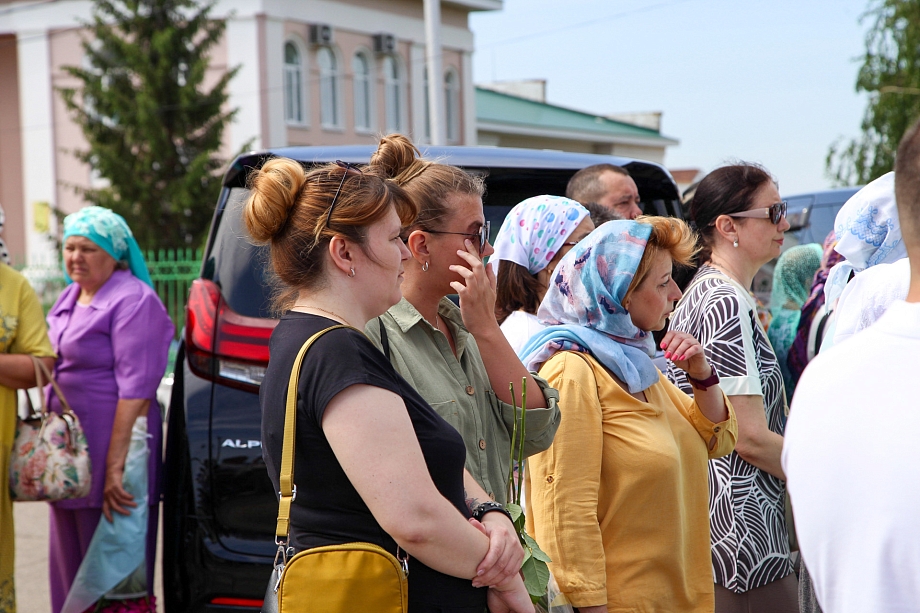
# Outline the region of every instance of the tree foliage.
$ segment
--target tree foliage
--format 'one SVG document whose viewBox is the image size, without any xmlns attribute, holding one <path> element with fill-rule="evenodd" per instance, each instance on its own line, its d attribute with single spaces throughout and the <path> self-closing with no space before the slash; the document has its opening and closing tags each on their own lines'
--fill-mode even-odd
<svg viewBox="0 0 920 613">
<path fill-rule="evenodd" d="M 142 248 L 172 248 L 199 244 L 207 228 L 220 188 L 219 171 L 224 162 L 218 156 L 224 130 L 237 111 L 227 109 L 227 85 L 238 69 L 227 70 L 207 89 L 205 85 L 210 52 L 222 37 L 226 22 L 209 17 L 215 0 L 202 4 L 192 0 L 95 0 L 91 22 L 85 23 L 88 35 L 83 38 L 84 66 L 66 66 L 65 71 L 80 81 L 79 87 L 59 89 L 66 106 L 83 131 L 90 148 L 73 153 L 97 172 L 103 187 L 75 188 L 88 202 L 113 209 L 126 218 Z"/>
<path fill-rule="evenodd" d="M 839 141 L 830 147 L 826 162 L 827 174 L 837 185 L 854 185 L 868 182 L 893 169 L 895 153 L 901 137 L 920 115 L 920 0 L 873 0 L 868 11 L 863 15 L 862 20 L 871 20 L 872 25 L 866 36 L 866 49 L 856 82 L 856 90 L 869 93 L 869 101 L 861 125 L 862 135 L 847 143 Z"/>
</svg>

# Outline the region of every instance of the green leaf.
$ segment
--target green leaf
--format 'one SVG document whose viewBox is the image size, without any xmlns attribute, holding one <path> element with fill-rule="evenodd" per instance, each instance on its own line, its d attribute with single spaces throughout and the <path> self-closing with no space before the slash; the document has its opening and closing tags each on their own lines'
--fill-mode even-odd
<svg viewBox="0 0 920 613">
<path fill-rule="evenodd" d="M 521 535 L 524 541 L 525 547 L 525 551 L 528 550 L 531 552 L 533 557 L 546 563 L 552 562 L 552 559 L 541 549 L 536 541 L 525 532 Z"/>
<path fill-rule="evenodd" d="M 511 514 L 512 522 L 516 523 L 519 517 L 523 516 L 523 509 L 517 504 L 510 503 L 505 506 L 507 511 Z"/>
<path fill-rule="evenodd" d="M 546 563 L 533 557 L 525 560 L 522 570 L 525 586 L 529 594 L 533 597 L 540 597 L 545 595 L 550 575 L 548 567 Z"/>
</svg>

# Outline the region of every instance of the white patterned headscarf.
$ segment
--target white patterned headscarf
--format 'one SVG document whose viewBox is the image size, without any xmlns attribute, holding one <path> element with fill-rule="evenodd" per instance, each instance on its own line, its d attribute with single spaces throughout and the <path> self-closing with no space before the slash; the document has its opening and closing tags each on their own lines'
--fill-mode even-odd
<svg viewBox="0 0 920 613">
<path fill-rule="evenodd" d="M 588 210 L 576 201 L 561 196 L 542 195 L 529 198 L 514 206 L 506 217 L 493 244 L 495 252 L 489 259 L 497 273 L 498 262 L 503 260 L 517 263 L 527 269 L 530 274 L 534 275 L 546 267 L 582 220 L 589 215 Z"/>
<path fill-rule="evenodd" d="M 865 186 L 848 200 L 837 214 L 834 231 L 838 239 L 835 250 L 847 259 L 831 268 L 825 287 L 826 304 L 833 306 L 843 291 L 852 272 L 858 273 L 876 264 L 892 263 L 907 256 L 906 249 L 903 243 L 894 193 L 894 172 L 889 172 Z"/>
<path fill-rule="evenodd" d="M 10 265 L 10 260 L 8 250 L 6 246 L 4 241 L 0 237 L 0 262 Z M 5 214 L 3 210 L 2 206 L 0 206 L 0 234 L 2 234 L 3 227 L 5 220 Z"/>
</svg>

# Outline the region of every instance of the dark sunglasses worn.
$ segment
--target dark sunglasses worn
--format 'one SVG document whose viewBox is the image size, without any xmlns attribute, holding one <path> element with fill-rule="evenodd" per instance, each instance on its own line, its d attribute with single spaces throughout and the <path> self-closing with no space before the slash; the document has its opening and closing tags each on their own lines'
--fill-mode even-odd
<svg viewBox="0 0 920 613">
<path fill-rule="evenodd" d="M 478 240 L 479 242 L 478 249 L 480 257 L 481 256 L 488 241 L 490 236 L 491 223 L 488 219 L 477 233 L 468 233 L 443 231 L 427 230 L 427 232 L 434 234 L 445 234 L 466 236 L 471 238 L 473 240 Z"/>
<path fill-rule="evenodd" d="M 774 225 L 778 225 L 782 219 L 786 216 L 787 208 L 787 201 L 781 201 L 769 207 L 753 209 L 731 214 L 728 217 L 768 218 Z"/>
<path fill-rule="evenodd" d="M 338 167 L 344 169 L 340 183 L 335 193 L 331 203 L 326 213 L 325 227 L 328 228 L 333 210 L 335 206 L 342 187 L 346 178 L 350 175 L 354 176 L 359 175 L 363 175 L 363 171 L 355 164 L 344 162 L 340 160 L 336 160 L 335 163 Z"/>
</svg>

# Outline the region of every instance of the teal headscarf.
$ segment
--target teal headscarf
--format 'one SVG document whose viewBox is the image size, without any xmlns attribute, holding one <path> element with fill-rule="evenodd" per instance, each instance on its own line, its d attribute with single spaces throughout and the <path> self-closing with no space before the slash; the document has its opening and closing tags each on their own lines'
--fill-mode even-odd
<svg viewBox="0 0 920 613">
<path fill-rule="evenodd" d="M 73 236 L 82 236 L 94 242 L 117 261 L 126 261 L 132 274 L 149 286 L 153 286 L 145 261 L 138 245 L 124 218 L 109 209 L 97 206 L 89 206 L 65 217 L 63 239 Z M 68 283 L 72 282 L 65 270 L 64 275 Z"/>
<path fill-rule="evenodd" d="M 801 310 L 808 297 L 815 274 L 820 267 L 824 252 L 822 246 L 816 243 L 794 246 L 783 253 L 779 258 L 774 271 L 770 308 L 772 317 L 768 332 L 768 337 L 779 362 L 786 389 L 787 397 L 791 398 L 794 390 L 793 375 L 788 367 L 787 356 L 795 338 L 801 316 Z"/>
</svg>

